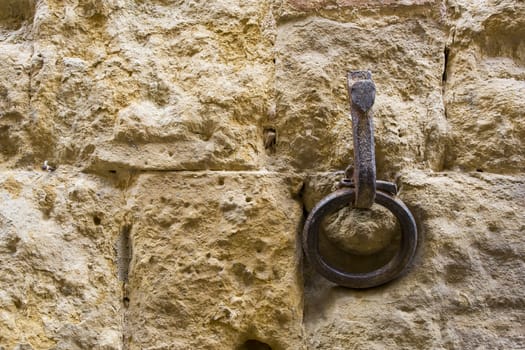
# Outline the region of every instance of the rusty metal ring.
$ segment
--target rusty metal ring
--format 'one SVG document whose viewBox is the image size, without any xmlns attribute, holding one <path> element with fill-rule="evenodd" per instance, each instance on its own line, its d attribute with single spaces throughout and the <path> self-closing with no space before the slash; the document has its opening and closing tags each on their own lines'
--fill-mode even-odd
<svg viewBox="0 0 525 350">
<path fill-rule="evenodd" d="M 373 271 L 364 273 L 351 273 L 340 270 L 327 263 L 323 258 L 319 249 L 319 233 L 322 221 L 326 216 L 354 203 L 356 194 L 354 189 L 348 188 L 342 188 L 325 197 L 313 208 L 306 221 L 303 232 L 303 248 L 308 260 L 318 273 L 336 284 L 349 288 L 368 288 L 378 286 L 388 282 L 400 276 L 413 260 L 416 251 L 418 238 L 416 223 L 410 211 L 402 201 L 380 191 L 376 195 L 375 202 L 391 211 L 400 223 L 401 231 L 400 248 L 394 257 L 385 265 Z"/>
</svg>

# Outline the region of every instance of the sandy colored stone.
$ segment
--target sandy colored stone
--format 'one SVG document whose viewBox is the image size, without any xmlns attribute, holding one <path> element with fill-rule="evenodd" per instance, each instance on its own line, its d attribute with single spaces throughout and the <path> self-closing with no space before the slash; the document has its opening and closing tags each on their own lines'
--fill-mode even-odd
<svg viewBox="0 0 525 350">
<path fill-rule="evenodd" d="M 37 163 L 47 159 L 58 164 L 75 164 L 94 172 L 128 169 L 196 170 L 215 169 L 254 169 L 264 163 L 266 154 L 263 143 L 263 130 L 273 97 L 273 35 L 269 1 L 220 1 L 204 6 L 190 2 L 177 6 L 169 2 L 114 1 L 87 0 L 83 1 L 41 1 L 36 8 L 34 24 L 30 30 L 32 35 L 31 104 L 31 122 L 25 129 L 32 152 L 30 159 Z"/>
<path fill-rule="evenodd" d="M 366 349 L 525 349 L 523 277 L 524 187 L 524 5 L 522 1 L 429 0 L 375 1 L 362 0 L 182 1 L 154 0 L 0 0 L 0 285 L 0 349 L 223 349 L 227 350 Z M 346 82 L 347 70 L 371 69 L 377 90 L 374 108 L 378 179 L 397 183 L 401 197 L 414 213 L 422 237 L 417 258 L 406 276 L 385 286 L 360 292 L 334 287 L 302 263 L 299 239 L 304 217 L 320 199 L 335 189 L 345 167 L 352 162 L 352 138 Z M 332 263 L 357 273 L 377 268 L 389 260 L 399 244 L 397 228 L 380 212 L 369 218 L 349 210 L 333 221 L 320 248 Z M 58 170 L 41 171 L 45 160 Z"/>
<path fill-rule="evenodd" d="M 385 16 L 385 15 L 406 13 L 417 14 L 424 13 L 429 14 L 428 9 L 439 9 L 442 5 L 440 1 L 432 0 L 334 0 L 277 0 L 274 5 L 279 16 L 285 18 L 291 18 L 304 16 L 313 13 L 335 18 L 342 19 L 355 18 L 363 15 L 367 16 L 374 15 Z"/>
<path fill-rule="evenodd" d="M 305 297 L 305 324 L 310 349 L 347 349 L 349 344 L 357 348 L 384 349 L 427 349 L 522 348 L 525 344 L 521 325 L 524 317 L 525 294 L 519 282 L 523 267 L 525 218 L 524 211 L 525 178 L 486 174 L 433 173 L 412 171 L 402 174 L 403 187 L 400 196 L 416 215 L 422 239 L 416 261 L 407 275 L 385 286 L 365 291 L 354 291 L 335 287 L 313 272 L 306 278 Z"/>
<path fill-rule="evenodd" d="M 499 173 L 521 173 L 525 171 L 524 145 L 525 135 L 525 124 L 523 117 L 525 102 L 522 97 L 525 86 L 525 4 L 519 1 L 501 1 L 488 6 L 469 1 L 454 1 L 449 11 L 454 20 L 447 47 L 448 53 L 446 81 L 444 97 L 447 115 L 454 141 L 447 153 L 447 167 L 467 171 L 478 170 Z"/>
<path fill-rule="evenodd" d="M 352 160 L 352 135 L 346 81 L 346 71 L 371 69 L 377 90 L 374 111 L 377 166 L 379 178 L 392 178 L 396 171 L 408 167 L 423 167 L 439 170 L 443 165 L 446 146 L 449 142 L 447 126 L 441 94 L 441 81 L 444 64 L 443 52 L 446 38 L 443 25 L 432 17 L 406 15 L 401 22 L 397 16 L 372 17 L 356 16 L 347 22 L 338 22 L 332 19 L 315 16 L 285 22 L 279 26 L 276 46 L 278 50 L 276 78 L 277 100 L 276 127 L 278 135 L 277 152 L 280 161 L 287 161 L 282 167 L 292 166 L 309 171 L 343 170 Z M 428 7 L 428 12 L 438 11 L 433 7 Z"/>
<path fill-rule="evenodd" d="M 0 208 L 0 327 L 0 347 L 7 349 L 122 349 L 121 339 L 122 325 L 119 313 L 121 305 L 121 287 L 117 277 L 113 246 L 122 219 L 119 214 L 119 193 L 113 191 L 111 184 L 92 177 L 80 174 L 72 176 L 72 168 L 52 173 L 37 171 L 12 171 L 0 173 L 0 183 L 15 183 L 22 184 L 17 193 L 4 186 L 0 186 L 0 194 L 2 201 Z"/>
<path fill-rule="evenodd" d="M 126 314 L 128 349 L 242 349 L 242 344 L 251 339 L 265 343 L 273 349 L 304 349 L 304 340 L 302 333 L 302 283 L 298 242 L 298 229 L 302 215 L 300 203 L 292 198 L 293 191 L 285 177 L 267 172 L 253 173 L 198 173 L 185 172 L 175 174 L 142 176 L 131 190 L 130 202 L 133 226 L 130 233 L 133 253 L 129 277 L 129 308 Z"/>
<path fill-rule="evenodd" d="M 21 191 L 23 187 L 23 183 L 19 182 L 15 178 L 11 177 L 7 177 L 0 185 L 0 186 L 14 198 L 17 198 L 20 194 Z"/>
<path fill-rule="evenodd" d="M 0 45 L 0 60 L 2 63 L 0 66 L 0 161 L 9 164 L 13 164 L 27 156 L 28 150 L 23 149 L 27 146 L 27 139 L 23 131 L 23 124 L 26 123 L 29 116 L 29 104 L 30 82 L 28 74 L 30 67 L 31 48 L 28 44 L 20 43 L 8 42 Z"/>
<path fill-rule="evenodd" d="M 396 219 L 389 211 L 377 205 L 373 205 L 372 208 L 364 210 L 353 210 L 348 207 L 341 210 L 327 217 L 324 223 L 323 230 L 329 240 L 340 247 L 347 252 L 360 255 L 367 255 L 379 252 L 387 247 L 400 229 L 396 226 Z"/>
</svg>

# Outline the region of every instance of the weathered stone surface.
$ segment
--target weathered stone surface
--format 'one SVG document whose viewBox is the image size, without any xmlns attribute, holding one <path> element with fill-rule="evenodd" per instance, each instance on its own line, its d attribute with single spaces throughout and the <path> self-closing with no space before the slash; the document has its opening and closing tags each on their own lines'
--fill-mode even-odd
<svg viewBox="0 0 525 350">
<path fill-rule="evenodd" d="M 525 3 L 518 1 L 500 1 L 490 6 L 482 5 L 472 1 L 454 1 L 449 13 L 456 19 L 449 38 L 446 81 L 444 98 L 446 105 L 447 115 L 454 141 L 447 153 L 447 167 L 470 171 L 478 169 L 496 173 L 513 173 L 525 171 L 524 149 L 525 131 L 524 115 L 525 101 L 522 97 L 525 90 L 525 15 Z"/>
<path fill-rule="evenodd" d="M 32 97 L 34 128 L 29 129 L 31 137 L 41 139 L 33 145 L 37 163 L 47 158 L 57 163 L 77 164 L 96 172 L 125 168 L 142 169 L 198 170 L 207 169 L 257 169 L 265 158 L 263 143 L 263 129 L 273 95 L 273 39 L 268 2 L 218 2 L 203 6 L 191 2 L 176 5 L 172 2 L 112 1 L 90 0 L 77 5 L 77 1 L 47 1 L 37 8 L 38 25 L 34 28 L 35 43 L 33 57 L 40 59 L 40 66 L 33 73 L 34 90 Z M 48 140 L 45 149 L 41 149 L 43 132 Z"/>
<path fill-rule="evenodd" d="M 447 128 L 441 94 L 441 79 L 443 74 L 445 37 L 444 26 L 432 18 L 408 15 L 401 20 L 396 15 L 380 17 L 353 16 L 349 22 L 337 22 L 332 19 L 313 16 L 298 20 L 286 21 L 279 26 L 276 46 L 278 50 L 276 78 L 277 102 L 276 122 L 278 134 L 277 152 L 286 163 L 301 169 L 330 170 L 343 169 L 352 159 L 352 138 L 348 99 L 346 88 L 346 71 L 371 69 L 377 90 L 374 111 L 378 177 L 392 177 L 395 172 L 406 167 L 423 167 L 439 170 L 443 165 L 445 148 L 448 143 Z M 428 11 L 438 11 L 429 6 Z"/>
<path fill-rule="evenodd" d="M 26 120 L 29 114 L 30 90 L 30 81 L 29 77 L 31 50 L 31 46 L 23 43 L 6 43 L 0 46 L 0 60 L 2 63 L 0 66 L 0 161 L 3 163 L 13 164 L 25 156 L 23 150 L 27 143 L 25 135 L 21 133 L 22 125 Z"/>
<path fill-rule="evenodd" d="M 468 0 L 341 0 L 189 1 L 163 0 L 0 0 L 0 293 L 0 349 L 328 349 L 525 348 L 523 279 L 524 181 L 524 2 L 515 0 L 482 1 Z M 422 237 L 417 259 L 407 275 L 387 286 L 358 292 L 334 287 L 306 268 L 304 291 L 298 239 L 304 217 L 321 198 L 332 191 L 352 157 L 352 138 L 346 82 L 346 71 L 371 69 L 377 90 L 374 108 L 378 179 L 397 182 L 401 197 L 415 213 Z M 326 225 L 320 249 L 333 263 L 356 272 L 377 268 L 389 260 L 399 244 L 399 230 L 384 211 L 358 212 L 345 210 Z M 57 171 L 49 172 L 40 169 L 45 159 Z"/>
<path fill-rule="evenodd" d="M 123 199 L 113 189 L 111 185 L 94 177 L 80 174 L 72 176 L 72 169 L 63 169 L 52 173 L 28 171 L 5 171 L 0 173 L 0 262 L 0 348 L 5 349 L 122 349 L 120 312 L 121 302 L 121 287 L 116 274 L 114 246 L 122 219 L 119 213 Z"/>
<path fill-rule="evenodd" d="M 446 173 L 436 174 L 425 172 L 412 171 L 402 174 L 403 187 L 400 196 L 416 216 L 423 237 L 416 263 L 406 276 L 385 286 L 366 291 L 353 291 L 333 286 L 311 271 L 306 280 L 305 297 L 305 324 L 310 349 L 345 349 L 349 347 L 377 349 L 429 349 L 520 348 L 525 346 L 525 337 L 522 331 L 525 301 L 525 293 L 519 281 L 523 270 L 525 216 L 524 212 L 525 176 L 515 178 L 499 175 L 474 173 L 468 174 Z"/>
<path fill-rule="evenodd" d="M 439 9 L 443 6 L 441 1 L 435 0 L 330 0 L 276 0 L 274 6 L 279 17 L 286 18 L 302 17 L 313 13 L 343 21 L 350 19 L 354 20 L 359 17 L 366 16 L 382 16 L 395 14 L 396 15 L 401 14 L 405 15 L 409 14 L 442 17 L 442 11 L 432 13 L 434 10 Z"/>
<path fill-rule="evenodd" d="M 127 335 L 130 349 L 241 349 L 242 344 L 250 339 L 263 342 L 273 349 L 303 349 L 302 324 L 302 280 L 300 268 L 300 251 L 297 244 L 302 212 L 300 203 L 293 199 L 293 180 L 271 173 L 184 173 L 170 175 L 143 175 L 131 190 L 130 202 L 133 226 L 130 235 L 133 253 L 129 278 L 129 307 L 126 318 Z"/>
</svg>

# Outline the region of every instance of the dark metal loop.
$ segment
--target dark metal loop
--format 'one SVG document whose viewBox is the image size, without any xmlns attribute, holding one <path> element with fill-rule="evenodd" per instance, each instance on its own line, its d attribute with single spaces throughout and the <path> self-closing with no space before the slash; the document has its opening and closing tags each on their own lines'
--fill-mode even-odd
<svg viewBox="0 0 525 350">
<path fill-rule="evenodd" d="M 373 271 L 364 273 L 350 273 L 336 268 L 325 261 L 319 250 L 319 233 L 323 219 L 328 215 L 333 213 L 354 202 L 356 194 L 354 189 L 348 188 L 342 188 L 325 197 L 313 208 L 306 221 L 303 233 L 303 248 L 308 260 L 317 272 L 329 280 L 339 285 L 350 288 L 368 288 L 378 286 L 393 280 L 403 274 L 412 261 L 416 251 L 418 238 L 416 223 L 410 211 L 402 201 L 380 191 L 376 193 L 375 202 L 391 211 L 399 222 L 401 227 L 401 233 L 400 248 L 394 257 L 385 265 Z"/>
</svg>

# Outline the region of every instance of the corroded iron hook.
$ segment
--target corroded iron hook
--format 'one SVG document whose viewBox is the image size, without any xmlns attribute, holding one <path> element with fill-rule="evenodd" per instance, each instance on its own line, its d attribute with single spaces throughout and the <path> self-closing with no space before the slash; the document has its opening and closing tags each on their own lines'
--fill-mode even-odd
<svg viewBox="0 0 525 350">
<path fill-rule="evenodd" d="M 303 234 L 303 249 L 311 265 L 322 275 L 329 280 L 339 285 L 350 288 L 370 288 L 386 283 L 398 277 L 406 271 L 416 253 L 418 238 L 416 222 L 410 211 L 402 201 L 395 197 L 397 193 L 397 188 L 395 184 L 384 181 L 376 181 L 376 174 L 372 116 L 371 109 L 375 99 L 375 87 L 369 71 L 357 71 L 348 73 L 348 90 L 350 95 L 354 142 L 354 166 L 347 168 L 346 177 L 340 184 L 340 189 L 325 197 L 312 209 L 305 223 Z M 400 248 L 394 257 L 385 265 L 373 271 L 364 273 L 350 273 L 337 268 L 329 264 L 323 257 L 319 248 L 319 233 L 324 218 L 348 205 L 353 207 L 366 209 L 371 207 L 375 203 L 388 209 L 397 219 L 401 228 Z M 351 176 L 349 169 L 354 169 Z"/>
<path fill-rule="evenodd" d="M 356 195 L 355 204 L 356 208 L 368 209 L 373 205 L 376 193 L 376 170 L 374 144 L 374 138 L 373 115 L 371 109 L 374 103 L 376 90 L 370 71 L 355 71 L 348 73 L 347 81 L 350 100 L 353 133 L 354 155 L 354 162 L 353 177 Z"/>
</svg>

